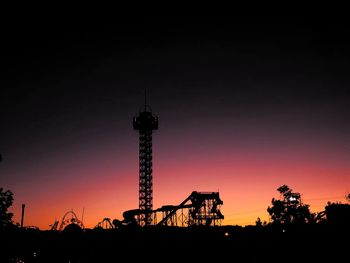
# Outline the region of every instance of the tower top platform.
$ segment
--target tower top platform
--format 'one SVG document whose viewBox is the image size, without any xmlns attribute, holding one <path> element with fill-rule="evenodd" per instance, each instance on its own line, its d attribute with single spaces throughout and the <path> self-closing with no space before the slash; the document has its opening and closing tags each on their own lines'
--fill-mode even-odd
<svg viewBox="0 0 350 263">
<path fill-rule="evenodd" d="M 145 109 L 145 111 L 140 112 L 139 115 L 134 117 L 133 120 L 133 127 L 135 130 L 148 131 L 157 130 L 158 128 L 158 117 L 152 114 L 152 112 Z"/>
</svg>

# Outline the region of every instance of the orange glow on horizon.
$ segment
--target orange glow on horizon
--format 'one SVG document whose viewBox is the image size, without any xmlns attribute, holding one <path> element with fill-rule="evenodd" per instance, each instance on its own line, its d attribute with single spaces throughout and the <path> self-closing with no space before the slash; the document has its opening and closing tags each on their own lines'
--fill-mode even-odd
<svg viewBox="0 0 350 263">
<path fill-rule="evenodd" d="M 263 143 L 244 141 L 231 141 L 216 135 L 215 139 L 198 137 L 194 139 L 181 134 L 171 141 L 160 134 L 154 138 L 153 173 L 153 209 L 158 208 L 164 205 L 178 205 L 193 191 L 220 192 L 220 197 L 223 201 L 222 212 L 225 217 L 222 225 L 252 225 L 259 216 L 262 221 L 268 221 L 267 207 L 271 204 L 271 199 L 278 196 L 277 188 L 285 183 L 296 192 L 301 193 L 303 202 L 310 205 L 311 212 L 319 212 L 323 210 L 328 201 L 346 202 L 345 195 L 350 189 L 350 163 L 347 145 L 334 141 L 289 142 L 278 143 L 267 141 Z M 96 149 L 92 148 L 85 152 L 48 156 L 43 162 L 36 162 L 8 171 L 8 175 L 19 178 L 23 173 L 27 176 L 20 182 L 14 182 L 3 187 L 14 192 L 14 204 L 12 208 L 15 222 L 20 222 L 22 202 L 26 204 L 25 226 L 37 226 L 41 229 L 48 229 L 55 219 L 61 220 L 64 213 L 73 209 L 80 219 L 85 208 L 84 225 L 89 228 L 93 228 L 106 217 L 122 220 L 122 213 L 127 210 L 138 208 L 138 167 L 137 134 L 127 136 L 126 140 L 114 145 L 106 143 Z M 164 131 L 165 136 L 170 136 Z"/>
<path fill-rule="evenodd" d="M 220 196 L 224 203 L 221 209 L 225 217 L 222 225 L 253 225 L 258 217 L 263 221 L 269 221 L 266 209 L 270 204 L 272 197 L 278 198 L 277 187 L 283 184 L 287 184 L 295 191 L 301 193 L 303 202 L 309 204 L 312 211 L 317 212 L 323 211 L 327 201 L 336 201 L 345 202 L 345 191 L 344 186 L 348 185 L 348 174 L 346 169 L 328 171 L 320 169 L 299 169 L 296 178 L 293 170 L 288 173 L 288 166 L 283 169 L 270 169 L 264 173 L 258 168 L 240 169 L 239 177 L 229 176 L 232 172 L 229 168 L 213 169 L 206 167 L 202 170 L 195 167 L 184 169 L 180 175 L 175 172 L 168 171 L 167 179 L 161 176 L 163 167 L 156 167 L 154 185 L 154 209 L 166 204 L 177 205 L 182 201 L 193 191 L 220 191 Z M 55 186 L 46 185 L 42 190 L 29 198 L 25 197 L 26 193 L 25 189 L 19 189 L 15 193 L 15 200 L 13 208 L 15 222 L 20 222 L 22 200 L 26 200 L 25 226 L 38 226 L 41 230 L 49 229 L 49 225 L 56 219 L 60 221 L 65 212 L 73 209 L 77 215 L 81 219 L 83 209 L 85 209 L 84 220 L 85 227 L 92 228 L 105 217 L 121 220 L 123 211 L 137 208 L 138 201 L 137 184 L 137 173 L 129 171 L 122 179 L 113 179 L 112 173 L 108 176 L 109 182 L 88 182 L 84 184 L 67 186 L 65 182 Z M 304 181 L 301 178 L 308 178 L 312 173 L 317 174 L 315 178 Z M 58 190 L 62 195 L 54 195 Z M 219 173 L 220 181 L 215 180 Z M 337 181 L 332 180 L 332 177 L 338 177 Z M 201 176 L 192 176 L 197 172 Z"/>
</svg>

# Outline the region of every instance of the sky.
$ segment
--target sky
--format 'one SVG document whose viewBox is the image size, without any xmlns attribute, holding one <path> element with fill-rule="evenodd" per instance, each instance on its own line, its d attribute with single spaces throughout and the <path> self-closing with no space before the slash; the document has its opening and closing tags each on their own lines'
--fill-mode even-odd
<svg viewBox="0 0 350 263">
<path fill-rule="evenodd" d="M 346 202 L 345 196 L 350 190 L 350 126 L 349 121 L 350 75 L 349 29 L 346 16 L 329 17 L 320 15 L 236 15 L 227 16 L 137 16 L 84 20 L 37 19 L 33 17 L 6 21 L 2 37 L 4 43 L 0 104 L 1 111 L 0 150 L 3 160 L 0 164 L 0 187 L 14 192 L 14 203 L 11 209 L 15 222 L 20 222 L 21 204 L 26 204 L 24 225 L 46 229 L 71 209 L 81 218 L 84 210 L 84 225 L 91 228 L 105 217 L 121 219 L 123 211 L 138 208 L 138 133 L 132 128 L 132 118 L 143 108 L 145 87 L 148 91 L 153 113 L 159 117 L 159 129 L 153 134 L 153 176 L 154 208 L 169 204 L 178 205 L 193 191 L 219 191 L 223 203 L 224 225 L 253 225 L 256 219 L 269 220 L 267 210 L 273 197 L 278 198 L 277 188 L 284 184 L 301 193 L 303 203 L 309 204 L 312 212 L 322 211 L 328 201 Z"/>
</svg>

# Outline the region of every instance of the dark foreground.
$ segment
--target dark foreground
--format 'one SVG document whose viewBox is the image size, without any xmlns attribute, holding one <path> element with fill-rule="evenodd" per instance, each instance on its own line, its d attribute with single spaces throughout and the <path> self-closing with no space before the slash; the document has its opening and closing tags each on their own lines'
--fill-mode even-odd
<svg viewBox="0 0 350 263">
<path fill-rule="evenodd" d="M 231 262 L 341 262 L 348 257 L 350 227 L 326 225 L 303 225 L 305 226 L 281 227 L 272 226 L 258 227 L 250 227 L 226 226 L 222 227 L 156 228 L 141 229 L 129 228 L 114 230 L 85 230 L 73 229 L 61 232 L 51 231 L 40 231 L 32 229 L 18 229 L 1 231 L 1 255 L 0 262 L 136 262 L 197 262 L 202 261 L 207 262 L 223 260 Z"/>
</svg>

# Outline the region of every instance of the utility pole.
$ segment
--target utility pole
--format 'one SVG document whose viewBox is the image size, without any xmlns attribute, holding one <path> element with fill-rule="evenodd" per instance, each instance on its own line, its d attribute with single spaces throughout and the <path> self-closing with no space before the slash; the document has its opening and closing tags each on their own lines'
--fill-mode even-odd
<svg viewBox="0 0 350 263">
<path fill-rule="evenodd" d="M 24 218 L 25 204 L 22 204 L 22 208 L 21 223 L 21 228 L 23 228 Z"/>
</svg>

